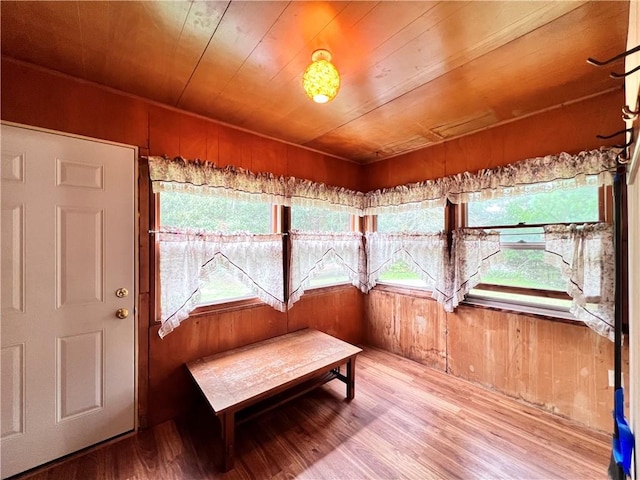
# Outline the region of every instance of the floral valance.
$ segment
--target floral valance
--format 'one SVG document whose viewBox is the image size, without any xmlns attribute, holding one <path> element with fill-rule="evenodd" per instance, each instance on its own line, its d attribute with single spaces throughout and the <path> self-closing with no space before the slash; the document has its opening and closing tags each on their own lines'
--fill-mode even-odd
<svg viewBox="0 0 640 480">
<path fill-rule="evenodd" d="M 475 173 L 466 172 L 446 177 L 379 190 L 365 193 L 292 177 L 275 176 L 268 173 L 254 173 L 244 169 L 230 166 L 220 168 L 211 162 L 199 160 L 186 160 L 182 158 L 149 157 L 150 174 L 154 192 L 171 191 L 209 195 L 223 195 L 250 201 L 268 202 L 285 205 L 318 206 L 333 210 L 343 211 L 356 215 L 364 215 L 400 211 L 412 208 L 444 205 L 447 200 L 456 203 L 579 187 L 587 184 L 602 185 L 611 183 L 611 173 L 616 167 L 616 152 L 613 148 L 581 152 L 575 155 L 564 153 L 529 159 L 500 167 L 481 170 Z"/>
<path fill-rule="evenodd" d="M 576 155 L 565 153 L 529 159 L 500 167 L 481 170 L 475 173 L 466 172 L 446 177 L 379 190 L 367 192 L 365 196 L 365 214 L 387 213 L 411 208 L 444 205 L 448 200 L 454 203 L 460 203 L 509 196 L 530 194 L 559 189 L 574 188 L 588 184 L 602 185 L 611 183 L 611 173 L 616 168 L 616 151 L 611 149 L 602 149 L 583 152 Z"/>
<path fill-rule="evenodd" d="M 356 191 L 292 177 L 275 176 L 269 173 L 254 173 L 244 169 L 230 166 L 222 168 L 216 167 L 214 163 L 197 159 L 187 160 L 180 157 L 172 158 L 153 156 L 149 159 L 149 168 L 154 192 L 175 191 L 191 194 L 225 196 L 250 201 L 265 202 L 284 205 L 321 206 L 328 209 L 348 212 L 357 215 L 362 213 L 364 205 L 364 194 Z"/>
</svg>

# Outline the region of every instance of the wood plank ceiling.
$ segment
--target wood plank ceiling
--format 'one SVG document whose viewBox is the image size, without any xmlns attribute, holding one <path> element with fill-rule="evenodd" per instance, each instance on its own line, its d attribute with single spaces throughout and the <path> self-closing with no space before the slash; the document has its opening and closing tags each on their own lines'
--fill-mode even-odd
<svg viewBox="0 0 640 480">
<path fill-rule="evenodd" d="M 623 87 L 623 81 L 609 78 L 607 71 L 586 64 L 587 56 L 605 59 L 625 50 L 628 16 L 628 1 L 546 1 L 336 2 L 234 1 L 44 2 L 0 1 L 2 54 L 209 117 L 255 132 L 359 162 L 366 163 L 416 149 L 595 94 Z M 301 89 L 301 78 L 314 50 L 320 48 L 329 49 L 342 78 L 341 91 L 332 102 L 322 105 L 313 103 Z"/>
</svg>

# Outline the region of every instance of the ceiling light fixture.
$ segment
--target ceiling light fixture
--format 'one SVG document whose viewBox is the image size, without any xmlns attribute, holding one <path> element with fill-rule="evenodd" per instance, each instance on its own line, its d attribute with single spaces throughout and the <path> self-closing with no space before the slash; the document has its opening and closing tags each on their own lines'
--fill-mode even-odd
<svg viewBox="0 0 640 480">
<path fill-rule="evenodd" d="M 333 99 L 338 93 L 340 86 L 340 76 L 338 71 L 331 62 L 331 55 L 329 51 L 322 49 L 312 52 L 312 63 L 308 66 L 303 75 L 303 87 L 308 96 L 316 103 L 326 103 Z"/>
</svg>

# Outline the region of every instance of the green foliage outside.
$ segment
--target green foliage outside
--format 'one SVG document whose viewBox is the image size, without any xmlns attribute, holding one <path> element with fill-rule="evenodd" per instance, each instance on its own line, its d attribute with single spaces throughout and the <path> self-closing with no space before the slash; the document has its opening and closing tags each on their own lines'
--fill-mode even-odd
<svg viewBox="0 0 640 480">
<path fill-rule="evenodd" d="M 377 231 L 388 233 L 395 232 L 409 232 L 422 233 L 437 232 L 444 229 L 444 208 L 440 207 L 434 207 L 432 208 L 425 208 L 390 214 L 379 214 L 377 218 Z"/>
<path fill-rule="evenodd" d="M 310 287 L 318 287 L 340 283 L 344 283 L 349 282 L 349 278 L 343 266 L 337 262 L 327 262 L 321 269 L 317 271 L 315 276 L 309 280 Z"/>
<path fill-rule="evenodd" d="M 343 212 L 333 211 L 315 207 L 308 207 L 294 206 L 291 210 L 291 225 L 292 229 L 303 231 L 324 232 L 346 232 L 350 230 L 350 214 Z"/>
<path fill-rule="evenodd" d="M 570 190 L 561 190 L 528 196 L 508 197 L 467 204 L 468 226 L 481 226 L 550 223 L 598 221 L 598 187 L 588 186 Z M 197 228 L 226 233 L 236 232 L 271 233 L 271 204 L 244 202 L 218 197 L 210 197 L 168 192 L 162 192 L 160 206 L 162 227 Z M 566 284 L 558 269 L 544 262 L 544 251 L 503 248 L 502 261 L 491 269 L 482 279 L 484 283 L 564 291 Z M 437 232 L 444 228 L 444 210 L 440 208 L 425 208 L 417 210 L 393 214 L 378 215 L 378 232 Z M 349 231 L 350 214 L 311 207 L 292 207 L 292 228 L 304 231 Z M 215 278 L 201 291 L 201 303 L 211 303 L 231 298 L 251 296 L 251 290 L 224 272 L 217 272 Z M 380 281 L 426 286 L 404 261 L 399 261 L 389 267 L 380 277 Z M 503 229 L 502 243 L 543 241 L 541 229 Z M 346 281 L 349 279 L 339 265 L 328 264 L 324 270 L 310 282 L 313 287 Z"/>
<path fill-rule="evenodd" d="M 598 194 L 598 186 L 587 186 L 569 190 L 559 190 L 532 195 L 513 197 L 506 197 L 485 201 L 468 203 L 467 208 L 468 226 L 484 226 L 549 223 L 556 223 L 597 221 L 599 217 Z M 561 272 L 555 267 L 546 263 L 543 250 L 520 250 L 508 249 L 508 245 L 504 245 L 502 252 L 502 261 L 496 265 L 483 276 L 482 282 L 490 284 L 562 291 L 566 289 L 566 281 L 562 279 Z M 378 230 L 387 232 L 396 231 L 437 231 L 443 229 L 443 210 L 435 208 L 399 214 L 378 216 Z M 501 230 L 503 244 L 529 242 L 542 243 L 544 239 L 542 228 L 522 228 Z M 419 278 L 403 260 L 392 265 L 380 276 L 378 280 L 399 283 L 416 282 Z"/>
<path fill-rule="evenodd" d="M 350 231 L 350 214 L 343 212 L 333 211 L 316 207 L 309 207 L 293 206 L 291 210 L 291 225 L 292 229 L 303 231 L 324 232 L 346 232 Z M 336 262 L 327 262 L 310 280 L 310 287 L 318 287 L 340 283 L 349 282 L 348 276 L 341 265 Z"/>
<path fill-rule="evenodd" d="M 587 186 L 568 190 L 559 190 L 531 195 L 514 197 L 505 197 L 484 201 L 467 203 L 468 226 L 514 225 L 522 222 L 526 224 L 580 222 L 597 221 L 599 216 L 598 201 L 598 186 Z"/>
<path fill-rule="evenodd" d="M 503 249 L 501 262 L 490 269 L 482 278 L 483 283 L 531 288 L 564 291 L 566 286 L 566 281 L 562 278 L 560 270 L 554 266 L 545 263 L 544 250 L 515 250 Z"/>
<path fill-rule="evenodd" d="M 243 232 L 254 233 L 271 233 L 271 217 L 272 205 L 265 203 L 246 202 L 215 196 L 202 196 L 171 192 L 162 192 L 160 198 L 160 216 L 162 226 L 166 228 L 194 228 L 223 233 Z M 305 231 L 334 232 L 350 230 L 350 215 L 346 213 L 329 211 L 319 207 L 292 207 L 292 228 Z M 209 304 L 237 298 L 245 298 L 253 296 L 252 290 L 224 271 L 219 270 L 213 273 L 208 283 L 200 289 L 200 304 Z M 331 263 L 327 265 L 310 283 L 312 287 L 332 284 L 349 281 L 341 265 Z"/>
<path fill-rule="evenodd" d="M 422 280 L 416 273 L 412 271 L 408 263 L 403 260 L 400 260 L 389 266 L 379 277 L 378 280 L 382 282 L 386 282 L 423 287 L 428 287 L 427 283 Z"/>
<path fill-rule="evenodd" d="M 271 233 L 271 205 L 267 203 L 244 202 L 217 196 L 203 196 L 172 192 L 162 192 L 160 196 L 160 215 L 161 225 L 166 228 L 189 228 L 204 229 L 208 231 L 225 233 L 244 232 L 260 234 Z M 213 273 L 208 284 L 201 288 L 200 297 L 200 304 L 209 304 L 236 298 L 244 298 L 253 296 L 252 290 L 221 269 Z"/>
<path fill-rule="evenodd" d="M 424 233 L 432 233 L 444 230 L 444 207 L 433 207 L 431 208 L 421 208 L 404 212 L 384 214 L 377 215 L 377 231 L 386 233 L 401 232 Z M 379 278 L 378 281 L 426 287 L 426 283 L 420 279 L 418 275 L 412 271 L 407 263 L 403 261 L 398 261 L 390 266 Z"/>
<path fill-rule="evenodd" d="M 219 269 L 212 274 L 209 282 L 200 289 L 200 304 L 210 304 L 235 299 L 253 297 L 254 293 L 249 288 L 225 271 Z"/>
<path fill-rule="evenodd" d="M 559 190 L 526 196 L 506 197 L 480 202 L 472 202 L 467 205 L 468 222 L 469 226 L 481 226 L 550 223 L 564 223 L 571 222 L 580 223 L 599 220 L 598 186 L 587 186 L 569 190 Z M 541 289 L 564 291 L 567 283 L 562 277 L 559 269 L 545 262 L 545 253 L 541 250 L 518 250 L 508 249 L 508 243 L 537 242 L 541 244 L 544 240 L 543 230 L 539 228 L 533 229 L 522 228 L 501 230 L 501 240 L 504 245 L 502 251 L 502 261 L 493 267 L 481 278 L 483 283 Z"/>
<path fill-rule="evenodd" d="M 267 203 L 257 203 L 240 201 L 217 196 L 203 196 L 172 192 L 162 192 L 160 196 L 160 217 L 162 226 L 166 228 L 189 228 L 204 229 L 214 232 L 231 233 L 236 232 L 271 233 L 271 205 Z"/>
</svg>

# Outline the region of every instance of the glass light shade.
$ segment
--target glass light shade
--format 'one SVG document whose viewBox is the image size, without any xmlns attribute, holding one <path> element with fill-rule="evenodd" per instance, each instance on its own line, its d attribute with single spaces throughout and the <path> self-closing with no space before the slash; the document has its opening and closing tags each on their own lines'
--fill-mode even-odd
<svg viewBox="0 0 640 480">
<path fill-rule="evenodd" d="M 316 50 L 312 55 L 312 63 L 308 66 L 303 75 L 303 87 L 308 96 L 317 103 L 327 103 L 337 95 L 340 87 L 340 78 L 339 73 L 335 67 L 331 62 L 331 54 L 325 50 Z"/>
</svg>

